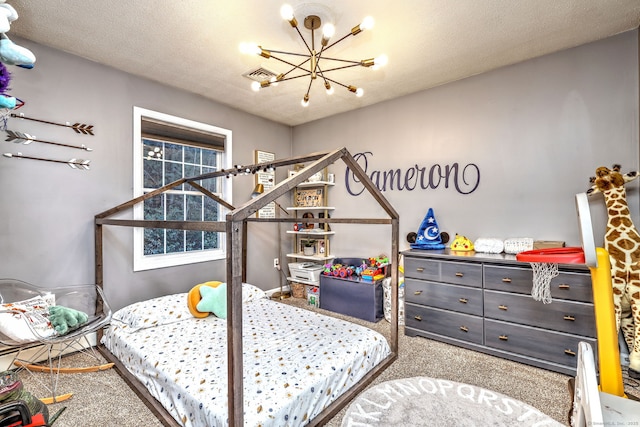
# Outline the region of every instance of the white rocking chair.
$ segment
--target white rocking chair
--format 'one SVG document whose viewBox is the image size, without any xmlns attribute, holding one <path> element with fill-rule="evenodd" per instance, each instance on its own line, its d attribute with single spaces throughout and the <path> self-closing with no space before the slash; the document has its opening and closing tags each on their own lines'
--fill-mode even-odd
<svg viewBox="0 0 640 427">
<path fill-rule="evenodd" d="M 50 372 L 50 385 L 42 384 L 52 395 L 41 399 L 45 403 L 60 402 L 71 397 L 72 393 L 57 395 L 58 378 L 60 373 L 92 372 L 111 368 L 113 364 L 98 364 L 104 362 L 88 338 L 107 325 L 111 318 L 111 310 L 100 287 L 95 285 L 84 285 L 59 288 L 41 288 L 16 279 L 0 279 L 0 355 L 12 355 L 10 367 L 14 366 L 18 370 L 24 370 L 30 373 L 39 372 Z M 29 312 L 22 312 L 20 303 L 34 299 L 39 302 L 43 299 L 55 300 L 55 305 L 69 308 L 83 312 L 89 316 L 87 321 L 63 335 L 56 333 L 50 326 L 46 328 L 48 310 L 45 305 L 45 316 L 40 317 Z M 81 351 L 96 361 L 96 365 L 80 368 L 61 368 L 62 355 Z"/>
</svg>

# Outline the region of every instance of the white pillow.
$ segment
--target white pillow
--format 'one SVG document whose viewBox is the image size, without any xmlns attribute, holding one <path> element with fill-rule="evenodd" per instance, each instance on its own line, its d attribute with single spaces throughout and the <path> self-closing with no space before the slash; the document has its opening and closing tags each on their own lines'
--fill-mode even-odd
<svg viewBox="0 0 640 427">
<path fill-rule="evenodd" d="M 124 330 L 131 333 L 142 329 L 169 324 L 193 318 L 186 303 L 187 293 L 181 293 L 179 294 L 167 295 L 140 302 L 134 303 L 115 312 L 112 317 L 115 323 L 121 323 L 120 327 Z M 262 290 L 253 285 L 243 283 L 242 301 L 245 303 L 264 298 L 268 298 L 267 294 Z"/>
<path fill-rule="evenodd" d="M 504 241 L 504 252 L 508 254 L 517 254 L 524 251 L 528 251 L 533 249 L 533 238 L 509 238 Z"/>
<path fill-rule="evenodd" d="M 117 311 L 113 314 L 112 319 L 124 323 L 123 329 L 129 332 L 133 332 L 142 329 L 169 324 L 191 318 L 192 317 L 185 302 L 186 293 L 176 294 L 163 296 L 144 301 L 138 302 L 125 307 Z"/>
<path fill-rule="evenodd" d="M 4 304 L 0 305 L 0 333 L 7 337 L 16 343 L 27 343 L 37 341 L 42 338 L 47 338 L 57 334 L 49 321 L 49 307 L 55 305 L 55 295 L 49 293 L 44 295 L 31 298 L 27 300 Z"/>
<path fill-rule="evenodd" d="M 249 284 L 247 283 L 243 283 L 242 298 L 242 302 L 245 303 L 260 299 L 268 298 L 268 295 L 262 290 L 254 285 Z"/>
</svg>

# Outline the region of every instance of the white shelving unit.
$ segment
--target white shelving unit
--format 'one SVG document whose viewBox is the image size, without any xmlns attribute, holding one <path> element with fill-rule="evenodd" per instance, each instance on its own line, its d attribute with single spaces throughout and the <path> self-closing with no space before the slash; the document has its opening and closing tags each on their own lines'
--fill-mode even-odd
<svg viewBox="0 0 640 427">
<path fill-rule="evenodd" d="M 328 189 L 336 184 L 325 180 L 300 183 L 297 187 L 294 196 L 294 206 L 285 208 L 299 219 L 301 224 L 314 224 L 313 228 L 303 228 L 296 230 L 287 230 L 287 234 L 292 236 L 294 252 L 285 255 L 293 262 L 312 262 L 318 264 L 324 264 L 333 259 L 330 248 L 330 238 L 336 233 L 330 230 L 329 223 L 314 223 L 321 213 L 324 218 L 328 218 L 330 213 L 335 207 L 327 206 L 328 200 Z M 304 254 L 301 248 L 304 239 L 315 240 L 315 249 L 313 255 Z M 288 276 L 287 281 L 318 286 L 320 281 L 312 282 Z M 313 191 L 306 190 L 321 190 L 321 203 L 315 204 L 316 200 L 308 200 L 314 198 Z M 303 218 L 302 215 L 307 212 L 313 213 L 313 218 Z M 326 170 L 322 173 L 326 176 Z"/>
</svg>

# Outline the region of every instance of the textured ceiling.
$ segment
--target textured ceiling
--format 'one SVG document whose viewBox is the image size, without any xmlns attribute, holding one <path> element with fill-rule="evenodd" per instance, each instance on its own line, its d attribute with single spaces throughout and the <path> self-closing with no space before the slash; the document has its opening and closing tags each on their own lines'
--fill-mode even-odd
<svg viewBox="0 0 640 427">
<path fill-rule="evenodd" d="M 252 42 L 273 50 L 304 52 L 305 48 L 294 29 L 278 13 L 283 0 L 186 0 L 174 1 L 142 0 L 8 0 L 19 13 L 19 19 L 13 23 L 9 35 L 13 34 L 137 75 L 204 96 L 235 108 L 278 122 L 293 126 L 419 91 L 507 65 L 611 36 L 638 27 L 640 20 L 640 0 L 404 0 L 391 2 L 384 0 L 331 0 L 312 2 L 291 0 L 302 34 L 310 35 L 303 25 L 305 15 L 315 14 L 332 20 L 336 28 L 335 40 L 346 34 L 367 15 L 375 17 L 374 29 L 348 38 L 330 49 L 331 56 L 351 60 L 373 58 L 384 52 L 389 58 L 388 66 L 378 70 L 360 67 L 337 71 L 326 75 L 342 83 L 362 87 L 365 93 L 360 99 L 340 86 L 332 96 L 326 95 L 321 81 L 316 80 L 311 89 L 309 107 L 301 107 L 300 102 L 310 82 L 309 78 L 299 78 L 256 92 L 250 89 L 251 81 L 241 75 L 258 67 L 264 67 L 280 74 L 291 68 L 272 59 L 240 54 L 239 46 L 243 42 Z"/>
</svg>

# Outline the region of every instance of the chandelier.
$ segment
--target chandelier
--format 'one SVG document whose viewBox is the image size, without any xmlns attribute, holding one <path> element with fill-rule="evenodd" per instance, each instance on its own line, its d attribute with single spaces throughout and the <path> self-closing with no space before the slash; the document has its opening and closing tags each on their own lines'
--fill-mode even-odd
<svg viewBox="0 0 640 427">
<path fill-rule="evenodd" d="M 327 93 L 331 95 L 334 91 L 332 84 L 344 87 L 358 97 L 362 96 L 364 92 L 362 88 L 351 85 L 344 84 L 327 76 L 331 72 L 359 66 L 376 69 L 388 63 L 386 55 L 382 55 L 376 58 L 366 59 L 358 61 L 329 57 L 324 54 L 331 48 L 351 36 L 355 36 L 365 30 L 370 30 L 374 23 L 373 18 L 367 17 L 358 25 L 354 27 L 344 36 L 329 45 L 329 41 L 336 31 L 332 23 L 325 23 L 322 29 L 322 36 L 318 51 L 316 47 L 315 31 L 322 25 L 321 18 L 316 15 L 307 15 L 304 20 L 304 27 L 311 31 L 311 43 L 309 44 L 298 27 L 298 22 L 293 13 L 293 9 L 290 5 L 286 4 L 281 7 L 280 14 L 296 30 L 306 48 L 306 52 L 298 53 L 269 49 L 251 43 L 242 43 L 240 48 L 243 53 L 256 54 L 264 58 L 277 60 L 291 67 L 288 71 L 281 73 L 266 80 L 252 82 L 252 90 L 257 91 L 263 88 L 274 86 L 281 82 L 302 78 L 309 77 L 309 83 L 301 104 L 304 108 L 309 105 L 309 93 L 315 80 L 320 79 L 323 83 Z M 297 59 L 302 58 L 300 62 L 293 62 Z M 287 55 L 285 60 L 281 55 Z"/>
</svg>

